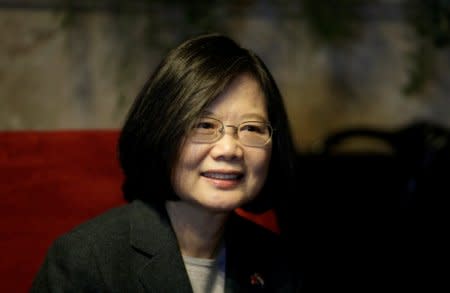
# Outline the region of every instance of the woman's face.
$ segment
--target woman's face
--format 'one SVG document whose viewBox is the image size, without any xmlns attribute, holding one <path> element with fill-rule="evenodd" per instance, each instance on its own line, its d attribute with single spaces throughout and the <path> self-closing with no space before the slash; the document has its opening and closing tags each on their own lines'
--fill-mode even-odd
<svg viewBox="0 0 450 293">
<path fill-rule="evenodd" d="M 225 134 L 217 141 L 210 143 L 200 143 L 191 141 L 189 135 L 182 146 L 180 155 L 173 171 L 173 177 L 172 184 L 177 195 L 183 200 L 211 211 L 230 211 L 248 202 L 257 196 L 264 184 L 268 171 L 272 148 L 272 141 L 261 147 L 251 147 L 241 144 L 233 127 L 225 127 Z M 237 125 L 246 121 L 256 121 L 269 122 L 267 113 L 265 97 L 257 81 L 249 74 L 242 74 L 232 81 L 225 91 L 220 95 L 207 107 L 205 115 L 221 121 L 225 125 Z"/>
</svg>

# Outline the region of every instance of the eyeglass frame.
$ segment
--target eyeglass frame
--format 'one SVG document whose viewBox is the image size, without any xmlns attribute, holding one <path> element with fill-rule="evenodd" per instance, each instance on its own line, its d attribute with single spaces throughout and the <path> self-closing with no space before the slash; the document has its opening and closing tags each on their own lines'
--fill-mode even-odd
<svg viewBox="0 0 450 293">
<path fill-rule="evenodd" d="M 234 129 L 233 135 L 235 135 L 240 143 L 245 146 L 250 147 L 263 147 L 267 145 L 271 141 L 273 134 L 275 130 L 269 122 L 253 120 L 244 121 L 236 125 L 228 124 L 224 124 L 224 122 L 216 118 L 207 116 L 201 118 L 196 121 L 196 123 L 202 119 L 210 119 L 218 122 L 221 126 L 214 132 L 220 134 L 215 138 L 210 141 L 200 141 L 192 140 L 191 135 L 187 135 L 191 138 L 188 139 L 196 143 L 214 143 L 220 140 L 225 134 L 225 127 L 230 127 Z M 255 122 L 263 124 L 267 128 L 269 132 L 269 136 L 265 143 L 261 145 L 251 145 L 243 143 L 239 135 L 239 130 L 242 125 L 248 123 L 252 123 L 250 122 Z M 193 128 L 192 125 L 189 129 L 188 134 L 191 132 Z"/>
</svg>

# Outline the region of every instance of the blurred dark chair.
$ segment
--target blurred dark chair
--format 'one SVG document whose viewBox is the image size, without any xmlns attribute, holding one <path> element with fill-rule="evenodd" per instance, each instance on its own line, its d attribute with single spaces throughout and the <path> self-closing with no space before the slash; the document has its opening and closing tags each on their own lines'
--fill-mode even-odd
<svg viewBox="0 0 450 293">
<path fill-rule="evenodd" d="M 442 272 L 435 266 L 441 267 L 445 265 L 443 258 L 446 228 L 445 214 L 448 207 L 446 197 L 450 195 L 448 175 L 450 167 L 450 130 L 436 124 L 420 121 L 398 130 L 388 131 L 366 128 L 350 129 L 330 135 L 325 141 L 320 151 L 313 153 L 300 153 L 298 159 L 298 196 L 278 209 L 280 229 L 289 239 L 299 264 L 304 266 L 306 292 L 317 292 L 328 290 L 360 291 L 392 289 L 405 290 L 421 288 L 426 289 L 444 280 Z M 367 137 L 384 145 L 383 151 L 365 149 L 348 151 L 341 147 L 349 141 Z"/>
<path fill-rule="evenodd" d="M 429 208 L 433 209 L 442 207 L 445 202 L 445 195 L 450 194 L 450 185 L 447 179 L 450 166 L 450 130 L 434 123 L 423 121 L 419 121 L 397 131 L 383 131 L 365 128 L 348 130 L 336 133 L 326 139 L 321 155 L 329 159 L 346 157 L 333 155 L 333 149 L 344 141 L 360 137 L 366 137 L 380 140 L 391 147 L 393 153 L 382 156 L 371 153 L 365 153 L 367 162 L 357 156 L 347 154 L 346 161 L 351 161 L 361 164 L 357 170 L 349 170 L 342 165 L 346 173 L 351 172 L 357 178 L 364 176 L 363 181 L 381 177 L 383 181 L 377 184 L 386 191 L 396 191 L 396 197 L 395 204 L 403 208 L 417 208 L 422 209 Z M 388 205 L 393 202 L 386 202 Z"/>
</svg>

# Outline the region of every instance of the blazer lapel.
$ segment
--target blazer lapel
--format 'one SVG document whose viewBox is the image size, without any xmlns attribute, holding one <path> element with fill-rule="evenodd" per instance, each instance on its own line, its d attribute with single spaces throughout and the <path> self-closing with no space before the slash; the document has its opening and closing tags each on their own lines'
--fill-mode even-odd
<svg viewBox="0 0 450 293">
<path fill-rule="evenodd" d="M 150 292 L 169 292 L 192 293 L 192 291 L 187 274 L 184 269 L 184 264 L 171 254 L 173 253 L 160 252 L 152 258 L 143 268 L 139 273 L 139 278 L 146 289 Z"/>
<path fill-rule="evenodd" d="M 266 269 L 264 266 L 264 253 L 260 254 L 260 251 L 255 247 L 250 246 L 249 243 L 255 243 L 248 238 L 248 237 L 246 228 L 241 228 L 249 225 L 237 215 L 233 214 L 230 218 L 227 226 L 225 239 L 227 251 L 226 260 L 226 293 L 237 292 L 267 292 L 264 273 Z"/>
<path fill-rule="evenodd" d="M 136 271 L 142 284 L 150 292 L 181 292 L 192 293 L 191 286 L 177 242 L 176 237 L 171 227 L 169 219 L 163 206 L 151 206 L 141 201 L 133 201 L 134 209 L 130 221 L 130 245 L 135 248 L 141 256 L 136 263 Z"/>
</svg>

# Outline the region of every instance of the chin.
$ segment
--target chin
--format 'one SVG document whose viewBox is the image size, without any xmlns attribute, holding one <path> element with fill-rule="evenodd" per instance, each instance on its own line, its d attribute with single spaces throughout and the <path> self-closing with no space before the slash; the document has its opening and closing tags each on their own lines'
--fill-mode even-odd
<svg viewBox="0 0 450 293">
<path fill-rule="evenodd" d="M 242 206 L 251 200 L 252 199 L 240 199 L 232 200 L 228 197 L 228 201 L 220 201 L 215 202 L 213 201 L 205 202 L 203 205 L 204 207 L 214 211 L 221 212 L 230 212 Z"/>
<path fill-rule="evenodd" d="M 239 204 L 225 203 L 214 203 L 208 202 L 210 203 L 200 203 L 204 208 L 210 210 L 210 211 L 221 212 L 229 212 L 234 210 L 239 207 Z"/>
</svg>

